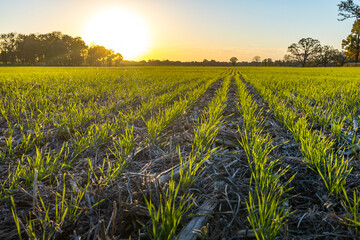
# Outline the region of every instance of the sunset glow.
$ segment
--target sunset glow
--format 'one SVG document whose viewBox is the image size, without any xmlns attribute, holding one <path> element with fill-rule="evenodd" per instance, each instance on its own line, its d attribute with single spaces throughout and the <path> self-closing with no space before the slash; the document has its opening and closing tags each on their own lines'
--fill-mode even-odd
<svg viewBox="0 0 360 240">
<path fill-rule="evenodd" d="M 136 60 L 145 54 L 148 50 L 151 43 L 150 32 L 149 28 L 140 17 L 128 11 L 118 9 L 104 10 L 91 18 L 84 28 L 83 38 L 88 44 L 93 43 L 104 46 L 122 54 L 125 60 L 126 59 Z"/>
</svg>

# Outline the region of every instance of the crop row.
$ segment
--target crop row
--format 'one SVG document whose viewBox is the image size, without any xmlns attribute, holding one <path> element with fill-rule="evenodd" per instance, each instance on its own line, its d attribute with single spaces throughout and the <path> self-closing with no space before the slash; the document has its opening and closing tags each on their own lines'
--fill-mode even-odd
<svg viewBox="0 0 360 240">
<path fill-rule="evenodd" d="M 222 113 L 225 107 L 225 103 L 227 99 L 227 93 L 231 79 L 229 75 L 224 79 L 222 88 L 218 91 L 198 118 L 197 121 L 198 124 L 194 126 L 194 139 L 192 143 L 192 151 L 185 157 L 181 156 L 180 146 L 177 147 L 179 155 L 180 164 L 179 169 L 179 178 L 176 183 L 173 174 L 166 188 L 166 194 L 160 197 L 160 202 L 156 207 L 151 200 L 146 200 L 147 205 L 151 219 L 152 226 L 147 228 L 152 239 L 175 239 L 181 219 L 185 216 L 187 212 L 194 203 L 195 199 L 194 195 L 188 193 L 188 189 L 192 186 L 198 175 L 203 169 L 203 164 L 216 152 L 216 148 L 213 148 L 213 143 L 219 129 L 224 121 Z"/>
<path fill-rule="evenodd" d="M 356 233 L 358 228 L 359 202 L 356 190 L 349 196 L 346 187 L 346 181 L 353 169 L 350 165 L 350 158 L 342 154 L 346 145 L 334 147 L 337 139 L 321 130 L 313 129 L 314 123 L 310 122 L 320 118 L 314 118 L 311 111 L 307 111 L 305 107 L 297 100 L 292 99 L 287 92 L 292 84 L 282 86 L 282 88 L 274 88 L 270 87 L 275 81 L 275 85 L 278 80 L 274 78 L 274 75 L 270 77 L 266 74 L 246 72 L 243 76 L 245 80 L 254 86 L 273 112 L 275 117 L 288 129 L 292 132 L 295 141 L 300 143 L 301 152 L 308 167 L 319 175 L 328 191 L 328 196 L 329 202 L 340 203 L 344 206 L 344 210 L 349 213 L 351 217 L 346 217 L 344 220 L 355 227 Z M 313 89 L 309 88 L 308 95 L 310 96 Z M 297 85 L 302 80 L 293 80 Z M 306 95 L 307 91 L 303 90 L 302 94 Z M 278 76 L 280 80 L 283 77 Z"/>
<path fill-rule="evenodd" d="M 279 159 L 273 159 L 270 155 L 274 147 L 269 134 L 264 131 L 264 122 L 262 109 L 259 109 L 256 103 L 248 92 L 245 85 L 237 73 L 235 82 L 238 89 L 238 94 L 239 102 L 238 109 L 240 114 L 243 118 L 243 123 L 239 128 L 240 138 L 239 142 L 246 154 L 251 173 L 249 197 L 247 202 L 248 218 L 257 239 L 273 239 L 283 230 L 283 226 L 286 221 L 288 216 L 291 212 L 285 203 L 288 200 L 282 196 L 293 188 L 286 187 L 293 179 L 296 176 L 294 175 L 284 183 L 281 180 L 288 170 L 289 166 L 287 166 L 283 169 L 279 168 Z"/>
</svg>

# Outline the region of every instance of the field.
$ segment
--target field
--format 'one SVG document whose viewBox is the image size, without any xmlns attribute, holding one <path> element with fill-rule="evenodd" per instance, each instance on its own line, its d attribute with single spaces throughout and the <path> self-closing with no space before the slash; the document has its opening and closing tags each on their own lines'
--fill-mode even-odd
<svg viewBox="0 0 360 240">
<path fill-rule="evenodd" d="M 359 133 L 360 71 L 355 68 L 329 68 L 151 67 L 97 68 L 4 67 L 0 69 L 0 239 L 247 239 L 358 239 L 360 223 L 360 196 L 358 191 L 360 167 L 360 137 Z"/>
</svg>

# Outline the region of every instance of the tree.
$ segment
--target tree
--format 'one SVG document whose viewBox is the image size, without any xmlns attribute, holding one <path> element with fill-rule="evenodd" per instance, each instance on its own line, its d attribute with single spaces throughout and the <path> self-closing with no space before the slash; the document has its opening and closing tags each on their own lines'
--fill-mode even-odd
<svg viewBox="0 0 360 240">
<path fill-rule="evenodd" d="M 87 51 L 87 47 L 84 41 L 79 37 L 72 38 L 72 36 L 69 40 L 69 64 L 75 66 L 83 64 L 85 60 L 85 58 Z"/>
<path fill-rule="evenodd" d="M 41 42 L 38 38 L 37 35 L 33 34 L 27 35 L 19 34 L 17 41 L 17 50 L 16 52 L 18 60 L 23 64 L 30 65 L 34 65 L 39 61 L 40 57 Z"/>
<path fill-rule="evenodd" d="M 302 38 L 298 43 L 294 43 L 288 47 L 288 50 L 297 61 L 300 62 L 303 67 L 305 67 L 308 60 L 311 60 L 317 54 L 321 51 L 321 46 L 319 40 L 314 39 L 310 38 Z"/>
<path fill-rule="evenodd" d="M 343 18 L 337 20 L 342 21 L 349 18 L 354 18 L 359 19 L 360 17 L 360 6 L 354 3 L 353 0 L 347 0 L 345 1 L 341 1 L 339 5 L 338 3 L 339 10 L 339 14 L 337 14 Z"/>
<path fill-rule="evenodd" d="M 342 42 L 342 46 L 346 51 L 346 57 L 349 58 L 354 59 L 355 63 L 359 61 L 360 47 L 360 20 L 356 20 L 353 25 L 350 36 L 349 34 L 347 38 L 348 39 L 343 40 Z"/>
<path fill-rule="evenodd" d="M 213 59 L 212 58 L 209 62 L 209 65 L 212 66 L 216 66 L 216 61 Z"/>
<path fill-rule="evenodd" d="M 107 49 L 106 64 L 108 66 L 112 66 L 113 64 L 113 60 L 115 53 L 113 49 L 109 49 L 108 51 Z"/>
<path fill-rule="evenodd" d="M 202 63 L 203 63 L 203 66 L 207 66 L 209 62 L 207 59 L 204 59 Z M 231 60 L 230 59 L 230 61 L 231 61 Z"/>
<path fill-rule="evenodd" d="M 119 53 L 117 53 L 113 55 L 113 61 L 115 66 L 120 66 L 121 61 L 123 61 L 123 56 Z"/>
<path fill-rule="evenodd" d="M 293 66 L 294 64 L 295 59 L 294 58 L 292 55 L 288 54 L 285 54 L 283 58 L 285 66 Z"/>
<path fill-rule="evenodd" d="M 273 62 L 271 58 L 266 58 L 262 61 L 262 65 L 265 66 L 272 66 L 273 64 Z"/>
<path fill-rule="evenodd" d="M 338 66 L 343 66 L 345 63 L 347 58 L 346 56 L 346 52 L 342 50 L 343 51 L 336 50 L 335 49 L 336 53 L 334 57 L 335 64 Z"/>
<path fill-rule="evenodd" d="M 253 59 L 254 62 L 259 63 L 261 61 L 261 57 L 259 56 L 254 56 Z"/>
<path fill-rule="evenodd" d="M 108 50 L 103 46 L 95 45 L 91 45 L 88 51 L 88 54 L 87 61 L 89 65 L 94 65 L 98 66 L 101 65 L 105 65 L 106 59 L 108 55 Z"/>
<path fill-rule="evenodd" d="M 285 61 L 281 60 L 275 60 L 273 64 L 275 66 L 286 66 L 286 65 Z"/>
<path fill-rule="evenodd" d="M 17 34 L 15 33 L 10 33 L 6 34 L 1 34 L 0 37 L 0 47 L 1 53 L 0 58 L 2 63 L 7 64 L 10 62 L 10 64 L 15 64 L 16 62 L 16 52 L 17 38 Z"/>
<path fill-rule="evenodd" d="M 336 59 L 335 58 L 335 57 L 337 53 L 335 49 L 333 47 L 326 45 L 322 47 L 318 55 L 318 59 L 319 63 L 323 65 L 325 67 L 327 67 L 329 63 Z"/>
<path fill-rule="evenodd" d="M 235 57 L 231 57 L 230 59 L 230 63 L 234 66 L 237 64 L 235 63 L 239 60 Z"/>
<path fill-rule="evenodd" d="M 60 32 L 56 31 L 53 32 L 39 35 L 39 37 L 41 40 L 42 44 L 42 48 L 43 60 L 46 65 L 67 65 L 68 61 L 68 42 L 69 36 L 64 35 Z"/>
</svg>

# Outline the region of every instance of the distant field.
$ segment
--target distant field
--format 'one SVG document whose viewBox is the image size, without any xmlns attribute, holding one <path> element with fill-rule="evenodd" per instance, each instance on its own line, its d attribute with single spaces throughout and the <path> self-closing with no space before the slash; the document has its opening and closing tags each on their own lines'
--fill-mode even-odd
<svg viewBox="0 0 360 240">
<path fill-rule="evenodd" d="M 356 68 L 184 67 L 132 67 L 110 68 L 78 67 L 0 67 L 0 239 L 52 239 L 138 239 L 168 239 L 242 239 L 246 238 L 271 239 L 359 239 L 360 213 L 359 179 L 360 137 L 359 132 L 360 70 Z"/>
</svg>

